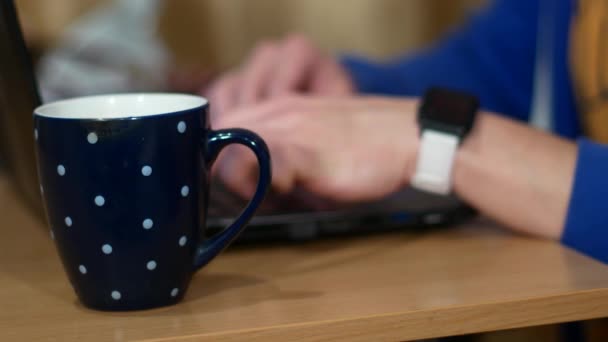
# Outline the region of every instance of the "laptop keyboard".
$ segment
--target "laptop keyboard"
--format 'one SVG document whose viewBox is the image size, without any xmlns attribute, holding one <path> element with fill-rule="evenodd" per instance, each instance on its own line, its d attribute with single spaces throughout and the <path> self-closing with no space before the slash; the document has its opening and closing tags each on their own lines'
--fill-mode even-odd
<svg viewBox="0 0 608 342">
<path fill-rule="evenodd" d="M 218 181 L 212 181 L 210 187 L 208 213 L 208 217 L 236 217 L 245 207 L 249 201 L 231 191 L 222 183 Z M 296 201 L 292 198 L 280 197 L 275 194 L 269 193 L 258 210 L 256 211 L 256 215 L 268 215 L 277 213 L 304 212 L 311 211 L 311 207 L 306 207 L 302 202 Z"/>
</svg>

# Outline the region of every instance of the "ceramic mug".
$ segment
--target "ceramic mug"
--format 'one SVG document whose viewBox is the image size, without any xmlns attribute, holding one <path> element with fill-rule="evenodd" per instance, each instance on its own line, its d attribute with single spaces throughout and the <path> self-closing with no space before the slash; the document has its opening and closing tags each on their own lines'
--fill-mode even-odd
<svg viewBox="0 0 608 342">
<path fill-rule="evenodd" d="M 87 307 L 104 310 L 126 310 L 152 308 L 177 303 L 185 293 L 193 273 L 208 263 L 233 241 L 244 228 L 262 201 L 271 180 L 270 156 L 264 141 L 252 132 L 241 129 L 210 130 L 207 100 L 201 97 L 181 94 L 147 93 L 90 96 L 49 103 L 35 109 L 34 116 L 37 164 L 43 200 L 50 229 L 65 270 L 80 301 Z M 259 181 L 253 198 L 233 224 L 211 239 L 203 239 L 208 196 L 210 167 L 224 146 L 237 143 L 249 147 L 255 154 L 259 163 Z"/>
</svg>

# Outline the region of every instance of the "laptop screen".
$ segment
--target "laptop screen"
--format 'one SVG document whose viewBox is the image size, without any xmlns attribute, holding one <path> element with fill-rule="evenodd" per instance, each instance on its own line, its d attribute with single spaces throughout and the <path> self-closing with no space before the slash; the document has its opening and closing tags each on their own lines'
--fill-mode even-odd
<svg viewBox="0 0 608 342">
<path fill-rule="evenodd" d="M 32 114 L 34 108 L 40 104 L 40 99 L 32 65 L 24 40 L 13 0 L 1 0 L 0 5 L 0 142 L 3 161 L 18 187 L 19 192 L 30 206 L 36 209 L 38 213 L 42 213 L 41 201 L 35 164 L 34 152 Z"/>
</svg>

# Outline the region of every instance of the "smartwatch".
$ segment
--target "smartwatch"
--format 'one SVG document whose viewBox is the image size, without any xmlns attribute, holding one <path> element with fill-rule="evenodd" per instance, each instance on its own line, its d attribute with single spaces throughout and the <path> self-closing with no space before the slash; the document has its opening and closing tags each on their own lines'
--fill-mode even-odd
<svg viewBox="0 0 608 342">
<path fill-rule="evenodd" d="M 414 188 L 436 194 L 447 195 L 451 192 L 452 184 L 452 172 L 454 160 L 458 147 L 473 127 L 479 106 L 479 100 L 474 96 L 464 92 L 434 87 L 426 91 L 418 111 L 418 122 L 420 129 L 420 147 L 415 172 L 411 184 Z"/>
</svg>

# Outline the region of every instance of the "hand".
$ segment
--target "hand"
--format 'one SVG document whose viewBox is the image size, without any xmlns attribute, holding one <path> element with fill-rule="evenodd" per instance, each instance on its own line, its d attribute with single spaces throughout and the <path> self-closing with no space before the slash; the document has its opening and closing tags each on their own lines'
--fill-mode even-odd
<svg viewBox="0 0 608 342">
<path fill-rule="evenodd" d="M 414 167 L 418 136 L 418 130 L 415 120 L 415 101 L 360 97 L 356 98 L 315 97 L 290 96 L 241 109 L 219 117 L 214 128 L 243 127 L 258 133 L 268 144 L 273 160 L 273 186 L 275 191 L 282 194 L 292 193 L 297 189 L 327 200 L 345 202 L 377 199 L 396 191 L 407 184 Z M 256 170 L 257 164 L 252 154 L 243 149 L 227 149 L 216 163 L 216 170 L 228 187 L 248 198 L 252 192 L 257 180 Z"/>
<path fill-rule="evenodd" d="M 406 186 L 414 173 L 418 147 L 418 130 L 415 120 L 416 100 L 361 97 L 340 98 L 292 96 L 237 110 L 219 118 L 215 128 L 244 127 L 259 133 L 268 143 L 273 159 L 273 186 L 278 192 L 287 193 L 302 189 L 304 194 L 340 202 L 375 200 Z M 480 113 L 469 137 L 463 142 L 456 155 L 453 172 L 454 192 L 482 213 L 511 228 L 534 235 L 557 239 L 561 236 L 566 216 L 577 157 L 577 149 L 574 143 L 490 113 Z M 219 173 L 227 185 L 244 196 L 251 196 L 256 180 L 256 162 L 251 154 L 236 148 L 227 150 L 217 165 Z"/>
<path fill-rule="evenodd" d="M 292 93 L 307 93 L 319 95 L 334 96 L 353 94 L 353 85 L 347 72 L 334 58 L 325 54 L 308 39 L 299 35 L 293 35 L 283 40 L 262 42 L 253 51 L 244 63 L 238 68 L 229 72 L 214 82 L 204 94 L 211 101 L 213 117 L 234 110 L 237 106 L 253 104 L 265 99 L 272 98 Z"/>
</svg>

